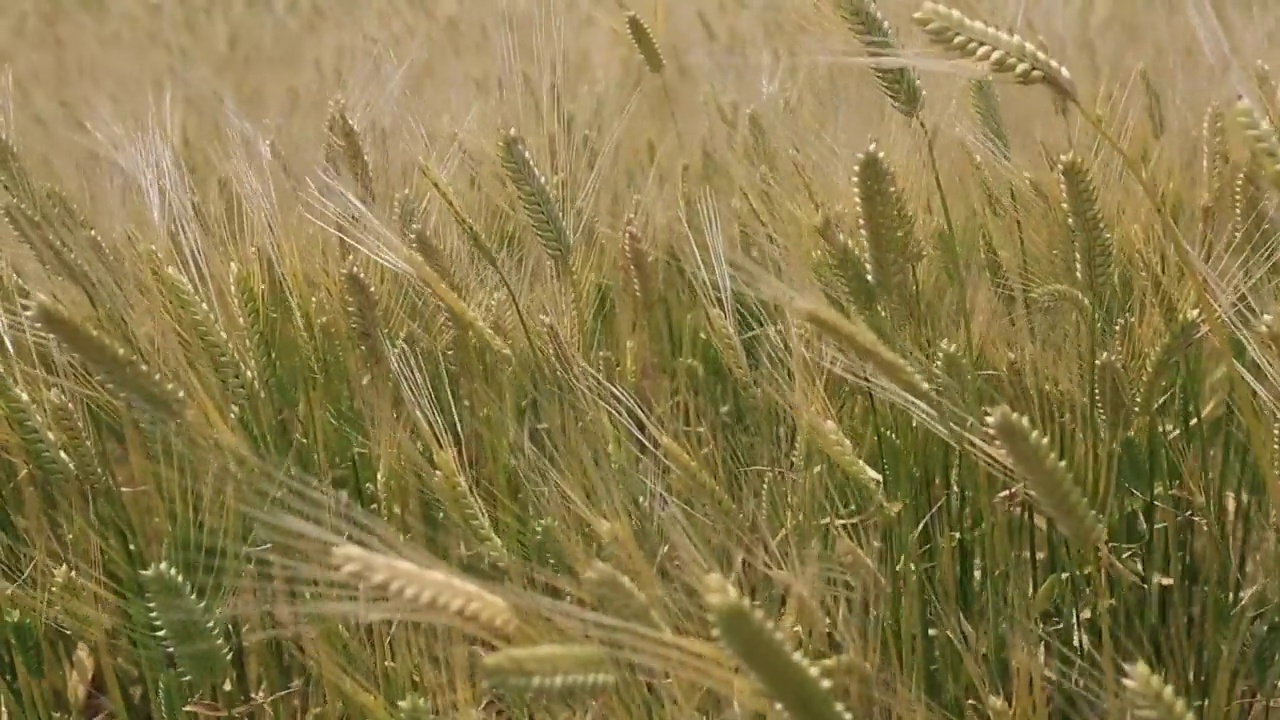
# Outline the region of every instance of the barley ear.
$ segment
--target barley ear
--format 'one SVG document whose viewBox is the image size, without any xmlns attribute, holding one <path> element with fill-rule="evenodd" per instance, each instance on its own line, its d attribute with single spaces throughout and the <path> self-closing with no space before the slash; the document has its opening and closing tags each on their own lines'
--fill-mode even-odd
<svg viewBox="0 0 1280 720">
<path fill-rule="evenodd" d="M 518 621 L 513 610 L 505 600 L 459 576 L 420 566 L 405 559 L 373 551 L 351 544 L 343 544 L 332 547 L 331 559 L 339 574 L 361 584 L 380 589 L 390 598 L 406 602 L 438 615 L 440 622 L 483 636 L 509 637 L 518 628 Z"/>
<path fill-rule="evenodd" d="M 501 160 L 510 182 L 517 192 L 522 207 L 544 249 L 561 270 L 567 269 L 570 252 L 570 234 L 544 175 L 536 167 L 523 139 L 512 130 L 504 134 L 500 147 Z"/>
<path fill-rule="evenodd" d="M 837 11 L 872 58 L 892 58 L 897 52 L 897 42 L 895 34 L 880 12 L 874 0 L 839 0 Z M 906 66 L 896 67 L 873 66 L 873 71 L 882 92 L 887 96 L 895 110 L 909 119 L 917 118 L 923 106 L 924 94 L 916 70 Z"/>
<path fill-rule="evenodd" d="M 625 18 L 628 35 L 636 48 L 649 71 L 654 74 L 661 74 L 665 68 L 665 61 L 658 43 L 650 28 L 638 14 L 632 11 L 626 11 Z"/>
<path fill-rule="evenodd" d="M 985 140 L 986 149 L 1001 159 L 1007 161 L 1011 160 L 1012 152 L 1008 131 L 999 104 L 998 92 L 994 83 L 989 78 L 981 78 L 970 81 L 969 86 L 970 107 Z"/>
<path fill-rule="evenodd" d="M 1027 85 L 1046 84 L 1065 100 L 1078 102 L 1076 86 L 1068 71 L 1059 63 L 1029 41 L 1017 35 L 999 30 L 985 23 L 969 18 L 957 10 L 932 2 L 925 2 L 919 11 L 913 15 L 913 22 L 922 29 L 931 42 L 960 57 L 983 63 L 994 73 L 1011 75 L 1019 82 Z"/>
<path fill-rule="evenodd" d="M 615 658 L 600 646 L 581 644 L 545 644 L 535 646 L 506 648 L 490 653 L 483 658 L 480 664 L 485 681 L 493 687 L 508 690 L 544 693 L 602 689 L 616 684 L 618 678 L 611 670 L 616 663 Z"/>
<path fill-rule="evenodd" d="M 1240 97 L 1234 109 L 1233 119 L 1244 135 L 1249 151 L 1258 168 L 1274 187 L 1280 190 L 1280 139 L 1274 126 L 1263 117 L 1248 99 Z"/>
<path fill-rule="evenodd" d="M 164 562 L 150 566 L 139 573 L 155 634 L 167 651 L 171 653 L 180 677 L 198 688 L 204 688 L 221 682 L 229 676 L 231 668 L 231 653 L 223 635 L 223 626 L 216 614 L 204 599 L 198 597 L 188 581 L 172 566 Z"/>
<path fill-rule="evenodd" d="M 795 720 L 851 720 L 852 716 L 832 694 L 832 683 L 824 678 L 817 666 L 802 654 L 788 649 L 779 630 L 732 587 L 724 577 L 714 574 L 707 577 L 704 596 L 718 640 L 740 661 L 783 712 Z"/>
<path fill-rule="evenodd" d="M 1006 405 L 993 410 L 988 419 L 988 427 L 997 445 L 1011 466 L 1037 497 L 1041 510 L 1067 539 L 1083 548 L 1096 548 L 1102 545 L 1106 534 L 1100 518 L 1089 502 L 1064 462 L 1059 459 L 1050 447 L 1049 440 L 1031 427 L 1029 420 L 1024 416 L 1014 412 Z"/>
<path fill-rule="evenodd" d="M 1101 306 L 1108 299 L 1113 283 L 1114 244 L 1103 220 L 1098 194 L 1090 172 L 1081 159 L 1072 153 L 1060 158 L 1058 168 L 1059 179 L 1064 199 L 1064 208 L 1075 242 L 1075 260 L 1076 278 L 1093 303 Z"/>
<path fill-rule="evenodd" d="M 1125 666 L 1125 677 L 1120 681 L 1127 693 L 1127 699 L 1135 717 L 1144 720 L 1195 720 L 1195 716 L 1186 700 L 1182 698 L 1172 686 L 1142 660 Z"/>
<path fill-rule="evenodd" d="M 860 230 L 869 255 L 872 281 L 880 292 L 904 303 L 912 283 L 914 267 L 923 257 L 915 237 L 914 219 L 899 188 L 893 171 L 883 153 L 874 144 L 856 158 L 856 183 Z"/>
<path fill-rule="evenodd" d="M 327 126 L 328 139 L 325 148 L 326 163 L 334 174 L 340 174 L 344 171 L 355 185 L 360 200 L 367 206 L 372 206 L 375 200 L 374 186 L 371 166 L 363 145 L 359 132 L 348 115 L 342 100 L 338 99 L 331 104 L 330 114 Z"/>
<path fill-rule="evenodd" d="M 188 408 L 184 394 L 173 385 L 165 381 L 139 359 L 129 354 L 96 331 L 81 324 L 57 305 L 46 299 L 37 299 L 29 313 L 30 319 L 55 338 L 83 362 L 103 385 L 124 402 L 168 422 L 179 422 L 186 417 Z"/>
</svg>

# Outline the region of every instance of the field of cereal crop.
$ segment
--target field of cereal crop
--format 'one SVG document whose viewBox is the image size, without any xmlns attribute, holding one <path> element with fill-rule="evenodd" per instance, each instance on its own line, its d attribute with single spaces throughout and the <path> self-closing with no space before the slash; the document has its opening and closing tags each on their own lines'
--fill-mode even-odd
<svg viewBox="0 0 1280 720">
<path fill-rule="evenodd" d="M 925 720 L 1264 719 L 1280 712 L 1280 123 L 1278 12 L 1268 0 L 809 0 L 379 0 L 7 0 L 0 8 L 0 645 L 0 719 L 346 718 L 749 718 Z"/>
</svg>

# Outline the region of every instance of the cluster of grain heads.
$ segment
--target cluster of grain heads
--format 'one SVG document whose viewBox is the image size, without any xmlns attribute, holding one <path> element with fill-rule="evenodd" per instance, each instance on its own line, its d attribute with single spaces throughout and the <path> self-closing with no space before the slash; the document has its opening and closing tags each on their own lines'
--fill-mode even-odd
<svg viewBox="0 0 1280 720">
<path fill-rule="evenodd" d="M 875 0 L 838 0 L 837 11 L 873 59 L 892 59 L 899 52 L 895 33 L 880 12 Z M 872 68 L 880 89 L 890 101 L 895 110 L 911 120 L 917 118 L 923 106 L 924 94 L 916 70 L 906 65 L 893 66 L 877 65 Z"/>
<path fill-rule="evenodd" d="M 350 544 L 332 546 L 331 560 L 339 574 L 366 587 L 380 590 L 390 599 L 403 601 L 429 613 L 436 623 L 457 628 L 482 638 L 500 640 L 511 637 L 520 625 L 513 608 L 502 598 L 455 574 L 424 567 L 405 559 L 374 551 Z"/>
<path fill-rule="evenodd" d="M 1186 700 L 1182 698 L 1174 687 L 1169 684 L 1145 662 L 1140 661 L 1125 665 L 1125 676 L 1121 681 L 1126 693 L 1126 698 L 1134 716 L 1142 720 L 1195 720 L 1195 716 Z"/>
<path fill-rule="evenodd" d="M 961 57 L 983 63 L 994 73 L 1011 75 L 1020 83 L 1029 85 L 1046 84 L 1066 100 L 1077 101 L 1077 90 L 1071 75 L 1063 66 L 1027 40 L 1014 34 L 999 30 L 985 23 L 969 18 L 959 11 L 933 2 L 926 2 L 913 17 L 914 23 L 923 30 L 932 42 Z"/>
<path fill-rule="evenodd" d="M 852 715 L 834 695 L 831 682 L 824 677 L 816 665 L 801 653 L 790 649 L 778 629 L 722 576 L 713 574 L 705 579 L 704 598 L 718 639 L 746 669 L 768 697 L 775 702 L 779 710 L 795 720 L 852 720 Z"/>
</svg>

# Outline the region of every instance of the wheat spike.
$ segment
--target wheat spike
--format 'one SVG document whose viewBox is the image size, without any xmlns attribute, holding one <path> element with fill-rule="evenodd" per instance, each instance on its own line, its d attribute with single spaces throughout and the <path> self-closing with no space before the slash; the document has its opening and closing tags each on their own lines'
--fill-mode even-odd
<svg viewBox="0 0 1280 720">
<path fill-rule="evenodd" d="M 223 627 L 216 614 L 204 599 L 199 598 L 190 584 L 177 569 L 166 562 L 152 565 L 139 573 L 144 588 L 154 630 L 161 642 L 173 655 L 181 678 L 201 688 L 216 684 L 228 678 L 231 668 L 231 652 L 223 636 Z"/>
</svg>

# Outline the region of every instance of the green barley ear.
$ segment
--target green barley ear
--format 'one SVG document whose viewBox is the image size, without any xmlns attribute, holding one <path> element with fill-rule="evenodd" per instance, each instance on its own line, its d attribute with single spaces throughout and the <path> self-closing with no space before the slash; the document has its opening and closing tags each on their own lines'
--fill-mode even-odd
<svg viewBox="0 0 1280 720">
<path fill-rule="evenodd" d="M 1265 61 L 1257 60 L 1253 69 L 1253 77 L 1264 109 L 1268 118 L 1273 125 L 1280 121 L 1277 104 L 1280 100 L 1280 92 L 1270 67 Z"/>
<path fill-rule="evenodd" d="M 710 339 L 734 378 L 745 385 L 751 382 L 746 355 L 738 334 L 725 313 L 718 308 L 709 306 L 706 309 Z"/>
<path fill-rule="evenodd" d="M 197 350 L 203 352 L 212 364 L 219 381 L 237 412 L 243 411 L 249 404 L 249 394 L 250 373 L 231 350 L 230 341 L 214 312 L 197 293 L 183 274 L 176 268 L 170 266 L 155 271 L 161 287 L 167 291 L 167 297 L 172 303 L 193 336 Z"/>
<path fill-rule="evenodd" d="M 145 593 L 154 632 L 173 661 L 182 679 L 197 688 L 204 688 L 223 682 L 231 673 L 231 655 L 223 634 L 224 628 L 216 614 L 176 569 L 166 563 L 153 564 L 138 574 Z"/>
<path fill-rule="evenodd" d="M 864 314 L 875 312 L 877 308 L 877 298 L 871 276 L 871 269 L 862 249 L 857 246 L 839 226 L 829 213 L 824 213 L 817 223 L 816 232 L 823 243 L 824 255 L 831 269 L 840 283 L 839 294 L 846 306 L 850 304 Z"/>
<path fill-rule="evenodd" d="M 1195 720 L 1195 716 L 1186 700 L 1181 697 L 1173 687 L 1143 661 L 1125 665 L 1125 676 L 1121 682 L 1127 693 L 1127 699 L 1133 713 L 1133 717 L 1143 720 Z"/>
<path fill-rule="evenodd" d="M 985 23 L 969 18 L 957 10 L 932 2 L 925 2 L 919 11 L 913 15 L 913 22 L 922 29 L 931 42 L 960 57 L 983 63 L 994 73 L 1012 75 L 1019 83 L 1029 85 L 1046 84 L 1063 99 L 1074 102 L 1078 99 L 1075 83 L 1066 69 L 1033 44 L 1020 36 L 997 29 Z"/>
<path fill-rule="evenodd" d="M 347 305 L 348 323 L 371 369 L 387 369 L 388 365 L 383 340 L 378 298 L 374 288 L 367 278 L 355 264 L 350 264 L 343 274 L 343 285 Z"/>
<path fill-rule="evenodd" d="M 654 74 L 661 74 L 665 68 L 665 61 L 657 41 L 650 28 L 638 14 L 632 11 L 626 11 L 625 18 L 628 35 L 636 48 L 649 71 Z"/>
<path fill-rule="evenodd" d="M 1011 467 L 1037 497 L 1042 513 L 1054 522 L 1059 531 L 1071 542 L 1083 548 L 1099 547 L 1105 539 L 1105 529 L 1097 513 L 1092 507 L 1064 462 L 1058 458 L 1050 446 L 1049 440 L 1033 428 L 1026 417 L 1013 411 L 1006 405 L 992 411 L 987 423 L 990 433 Z"/>
<path fill-rule="evenodd" d="M 30 468 L 39 473 L 40 486 L 59 492 L 64 481 L 75 474 L 76 469 L 66 453 L 61 448 L 57 438 L 49 431 L 48 425 L 41 417 L 30 396 L 12 382 L 15 378 L 5 373 L 5 377 L 0 377 L 0 407 L 4 412 L 5 419 L 20 441 L 23 455 Z"/>
<path fill-rule="evenodd" d="M 837 11 L 872 58 L 891 58 L 896 54 L 898 46 L 895 34 L 880 12 L 874 0 L 838 0 Z M 921 111 L 924 99 L 924 93 L 915 70 L 909 67 L 887 67 L 873 66 L 873 72 L 883 93 L 888 97 L 895 110 L 909 119 L 915 119 Z"/>
<path fill-rule="evenodd" d="M 512 130 L 505 134 L 500 145 L 501 160 L 510 182 L 517 192 L 523 209 L 544 249 L 560 269 L 567 269 L 571 248 L 570 235 L 559 208 L 542 173 L 537 169 L 523 139 Z"/>
<path fill-rule="evenodd" d="M 1267 248 L 1275 236 L 1272 220 L 1275 209 L 1275 200 L 1264 178 L 1252 166 L 1241 170 L 1236 177 L 1232 192 L 1232 234 L 1235 246 L 1241 249 L 1248 256 L 1264 256 L 1269 252 Z"/>
<path fill-rule="evenodd" d="M 999 104 L 999 99 L 996 85 L 988 78 L 972 79 L 969 84 L 969 94 L 971 110 L 984 137 L 986 149 L 1002 160 L 1009 161 L 1012 156 L 1011 146 L 1007 128 Z"/>
<path fill-rule="evenodd" d="M 1081 159 L 1072 153 L 1060 158 L 1058 166 L 1059 181 L 1064 198 L 1063 206 L 1075 241 L 1075 260 L 1076 278 L 1094 303 L 1103 304 L 1107 300 L 1114 283 L 1113 273 L 1114 251 L 1113 240 L 1103 220 L 1097 191 L 1090 172 Z"/>
<path fill-rule="evenodd" d="M 72 283 L 91 299 L 97 285 L 90 270 L 86 267 L 76 253 L 55 228 L 42 218 L 39 212 L 19 203 L 6 203 L 1 212 L 6 223 L 17 238 L 30 249 L 45 269 Z"/>
<path fill-rule="evenodd" d="M 487 560 L 501 566 L 509 562 L 510 557 L 502 541 L 493 528 L 486 511 L 451 454 L 441 448 L 433 453 L 436 469 L 434 475 L 435 489 L 450 516 L 461 519 L 480 546 Z"/>
<path fill-rule="evenodd" d="M 603 689 L 615 685 L 618 679 L 612 670 L 617 663 L 614 657 L 601 647 L 584 644 L 545 644 L 535 646 L 506 648 L 487 654 L 481 661 L 481 670 L 485 680 L 492 687 L 509 691 L 534 692 L 541 694 Z"/>
<path fill-rule="evenodd" d="M 891 349 L 868 327 L 861 321 L 842 316 L 828 305 L 797 298 L 792 304 L 792 309 L 802 320 L 850 351 L 855 359 L 873 369 L 898 388 L 919 398 L 928 397 L 931 392 L 929 384 L 914 367 Z"/>
<path fill-rule="evenodd" d="M 861 234 L 869 255 L 872 281 L 879 291 L 895 296 L 901 301 L 906 294 L 904 290 L 911 287 L 915 266 L 922 256 L 915 237 L 914 219 L 897 184 L 894 173 L 882 152 L 874 144 L 855 159 L 856 173 L 857 202 Z"/>
<path fill-rule="evenodd" d="M 1232 113 L 1236 125 L 1244 135 L 1250 154 L 1260 171 L 1276 188 L 1280 190 L 1280 139 L 1274 126 L 1263 117 L 1248 99 L 1240 96 Z"/>
<path fill-rule="evenodd" d="M 633 298 L 637 304 L 637 308 L 644 307 L 645 299 L 650 296 L 650 276 L 651 272 L 649 258 L 634 216 L 628 216 L 624 224 L 622 236 L 622 248 L 626 272 Z"/>
<path fill-rule="evenodd" d="M 800 419 L 809 430 L 818 445 L 837 467 L 851 479 L 865 492 L 874 499 L 877 510 L 883 510 L 892 514 L 898 509 L 896 505 L 891 505 L 885 495 L 883 477 L 866 463 L 857 453 L 852 443 L 834 420 L 823 417 L 816 411 L 807 409 L 799 410 Z"/>
<path fill-rule="evenodd" d="M 781 633 L 760 611 L 739 595 L 724 577 L 714 574 L 707 577 L 704 596 L 718 640 L 741 662 L 763 689 L 787 715 L 795 720 L 851 720 L 852 716 L 833 695 L 831 682 L 823 678 L 819 668 L 802 654 L 788 649 Z"/>
<path fill-rule="evenodd" d="M 520 625 L 512 607 L 500 597 L 457 575 L 423 567 L 405 559 L 369 550 L 349 543 L 331 548 L 331 560 L 339 574 L 357 583 L 379 589 L 390 598 L 413 604 L 435 615 L 437 621 L 480 636 L 510 637 Z"/>
<path fill-rule="evenodd" d="M 38 298 L 29 312 L 30 319 L 56 339 L 86 365 L 96 378 L 122 401 L 168 422 L 180 422 L 186 417 L 188 408 L 184 394 L 173 385 L 165 381 L 138 358 L 129 354 L 94 330 L 74 319 L 60 307 L 47 299 Z"/>
<path fill-rule="evenodd" d="M 1138 76 L 1144 92 L 1145 106 L 1148 119 L 1154 139 L 1158 140 L 1163 137 L 1166 125 L 1164 108 L 1161 96 L 1152 79 L 1145 65 L 1138 68 Z"/>
<path fill-rule="evenodd" d="M 13 609 L 5 609 L 0 620 L 0 637 L 8 640 L 10 652 L 6 653 L 3 649 L 3 641 L 0 639 L 0 681 L 15 689 L 17 685 L 16 669 L 20 666 L 31 679 L 40 682 L 46 678 L 48 668 L 44 656 L 41 639 L 41 631 L 33 618 Z M 7 656 L 12 659 L 12 667 L 4 662 Z"/>
<path fill-rule="evenodd" d="M 659 629 L 666 629 L 652 602 L 631 578 L 613 566 L 600 560 L 594 560 L 582 574 L 581 578 L 587 595 L 596 601 L 598 605 L 608 608 L 611 615 L 624 619 L 633 619 Z"/>
<path fill-rule="evenodd" d="M 327 139 L 325 147 L 325 163 L 335 175 L 346 174 L 355 185 L 358 199 L 367 206 L 373 206 L 375 199 L 374 184 L 371 166 L 358 130 L 348 115 L 342 99 L 336 99 L 331 105 L 327 127 Z"/>
<path fill-rule="evenodd" d="M 453 271 L 452 265 L 442 247 L 435 240 L 427 229 L 420 225 L 415 225 L 408 229 L 408 236 L 410 248 L 420 256 L 441 278 L 448 286 L 455 289 L 463 287 L 459 278 Z"/>
<path fill-rule="evenodd" d="M 20 152 L 12 140 L 6 135 L 0 134 L 0 187 L 15 200 L 22 203 L 34 203 L 37 197 L 36 185 L 21 158 Z"/>
<path fill-rule="evenodd" d="M 432 712 L 426 700 L 420 694 L 412 693 L 397 702 L 393 716 L 394 720 L 435 720 L 436 716 Z"/>
</svg>

